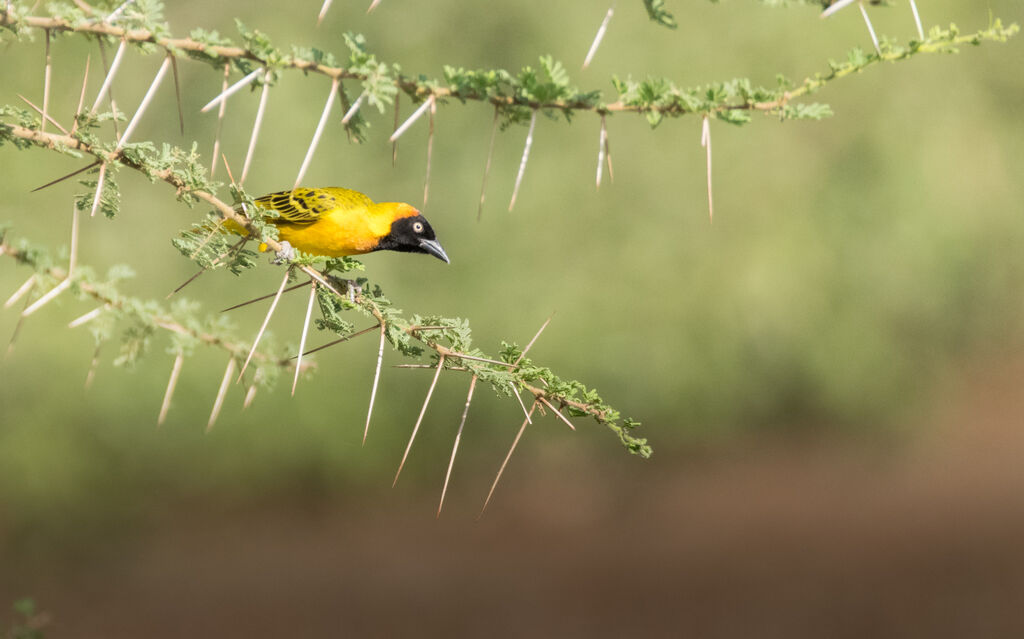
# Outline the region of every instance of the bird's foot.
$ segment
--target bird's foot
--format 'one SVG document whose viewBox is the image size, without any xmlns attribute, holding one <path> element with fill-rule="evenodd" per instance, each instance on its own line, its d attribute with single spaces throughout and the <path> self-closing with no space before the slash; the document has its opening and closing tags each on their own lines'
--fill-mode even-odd
<svg viewBox="0 0 1024 639">
<path fill-rule="evenodd" d="M 281 241 L 281 249 L 275 253 L 275 257 L 272 261 L 273 264 L 278 265 L 290 262 L 296 259 L 297 255 L 295 250 L 288 241 Z"/>
<path fill-rule="evenodd" d="M 340 291 L 345 293 L 349 301 L 354 304 L 356 295 L 361 295 L 362 289 L 359 285 L 356 280 L 345 279 L 332 276 L 328 276 L 329 281 L 337 287 Z"/>
</svg>

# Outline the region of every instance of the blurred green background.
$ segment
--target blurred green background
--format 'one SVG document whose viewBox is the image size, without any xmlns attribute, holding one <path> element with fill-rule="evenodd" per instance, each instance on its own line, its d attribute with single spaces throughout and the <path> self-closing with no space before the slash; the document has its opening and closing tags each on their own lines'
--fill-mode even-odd
<svg viewBox="0 0 1024 639">
<path fill-rule="evenodd" d="M 153 535 L 165 534 L 161 566 L 251 537 L 224 521 L 245 521 L 266 534 L 235 549 L 241 566 L 290 555 L 282 548 L 308 545 L 308 562 L 329 578 L 333 544 L 369 543 L 369 556 L 419 560 L 441 576 L 473 547 L 472 560 L 491 566 L 459 577 L 466 592 L 492 580 L 501 566 L 528 582 L 505 553 L 550 565 L 597 567 L 619 537 L 662 540 L 637 559 L 653 575 L 690 573 L 687 508 L 721 499 L 734 509 L 792 522 L 791 512 L 761 505 L 747 489 L 778 478 L 778 495 L 806 495 L 840 476 L 846 497 L 866 508 L 857 523 L 981 500 L 1005 516 L 1022 481 L 1011 460 L 1024 449 L 1012 428 L 967 436 L 979 422 L 1019 425 L 1024 411 L 1013 401 L 1024 328 L 1024 260 L 1021 39 L 880 66 L 828 86 L 812 99 L 831 104 L 836 116 L 820 122 L 713 123 L 715 220 L 708 223 L 699 119 L 669 120 L 653 131 L 641 117 L 619 114 L 607 122 L 616 177 L 594 190 L 598 120 L 583 113 L 570 124 L 541 117 L 516 209 L 506 211 L 526 132 L 516 126 L 498 136 L 482 220 L 475 218 L 492 113 L 486 105 L 451 103 L 438 108 L 429 204 L 425 210 L 453 262 L 383 253 L 364 258 L 368 273 L 405 312 L 469 318 L 478 346 L 494 354 L 501 339 L 525 343 L 552 313 L 555 318 L 531 352 L 538 362 L 599 389 L 608 402 L 638 420 L 656 450 L 650 461 L 627 457 L 610 432 L 585 422 L 572 434 L 550 417 L 528 431 L 483 524 L 470 523 L 522 418 L 518 405 L 477 389 L 441 524 L 432 527 L 440 485 L 465 396 L 467 379 L 443 375 L 398 489 L 388 486 L 429 384 L 428 372 L 387 368 L 401 358 L 388 352 L 369 440 L 360 446 L 377 342 L 367 337 L 314 356 L 319 369 L 289 398 L 286 382 L 242 412 L 243 389 L 233 388 L 215 430 L 203 433 L 226 358 L 203 348 L 186 362 L 167 423 L 157 430 L 156 419 L 173 358 L 161 334 L 135 371 L 112 367 L 116 344 L 105 345 L 91 390 L 82 389 L 95 346 L 86 330 L 65 325 L 92 307 L 66 296 L 28 320 L 0 368 L 0 586 L 0 596 L 35 595 L 65 623 L 54 634 L 160 633 L 99 612 L 126 593 L 114 589 L 83 599 L 125 551 L 143 564 Z M 175 36 L 200 26 L 233 35 L 236 16 L 280 45 L 314 46 L 343 56 L 343 32 L 365 33 L 370 50 L 412 75 L 441 76 L 442 65 L 518 70 L 547 52 L 565 63 L 578 87 L 612 94 L 609 76 L 667 76 L 683 87 L 742 76 L 770 86 L 778 72 L 798 81 L 871 40 L 855 7 L 822 22 L 813 8 L 767 9 L 750 2 L 669 2 L 681 26 L 675 31 L 654 26 L 638 1 L 619 2 L 606 38 L 589 70 L 578 67 L 608 6 L 593 3 L 524 1 L 494 5 L 386 0 L 369 16 L 362 4 L 337 0 L 320 28 L 313 28 L 320 2 L 170 3 L 165 13 Z M 79 260 L 99 270 L 127 262 L 138 274 L 122 288 L 139 297 L 159 299 L 195 271 L 169 239 L 205 212 L 176 202 L 169 188 L 121 171 L 122 212 L 115 220 L 84 219 Z M 422 203 L 427 127 L 424 120 L 401 138 L 397 167 L 391 167 L 390 114 L 365 111 L 372 123 L 367 144 L 350 144 L 334 116 L 305 180 L 307 184 L 349 186 L 378 199 Z M 82 161 L 8 147 L 0 149 L 0 221 L 13 225 L 12 235 L 55 246 L 67 244 L 69 200 L 83 188 L 68 182 L 36 194 L 29 189 L 80 166 Z M 274 88 L 246 188 L 254 194 L 290 187 L 320 114 L 329 82 L 288 71 Z M 163 87 L 135 137 L 211 150 L 217 116 L 198 111 L 219 89 L 221 76 L 205 64 L 181 64 L 187 132 L 179 137 L 171 83 Z M 52 113 L 69 124 L 87 53 L 93 53 L 89 97 L 100 83 L 95 45 L 67 37 L 54 39 Z M 210 311 L 274 290 L 281 270 L 263 265 L 239 278 L 220 271 L 201 278 L 183 293 Z M 965 31 L 1024 18 L 1020 0 L 933 1 L 921 5 L 925 25 L 956 23 Z M 0 103 L 42 96 L 43 44 L 5 42 L 0 56 Z M 950 468 L 1003 468 L 983 454 L 965 461 L 964 436 L 1006 461 L 1005 472 L 925 498 L 909 488 L 902 503 L 875 481 L 878 463 L 898 486 L 931 486 Z M 797 508 L 803 537 L 779 524 L 776 540 L 833 539 L 839 529 L 833 494 L 816 492 Z M 259 94 L 242 92 L 229 101 L 222 148 L 239 173 Z M 433 591 L 428 576 L 369 562 L 382 601 L 419 602 Z M 160 63 L 133 51 L 126 57 L 114 91 L 121 109 L 132 113 Z M 724 556 L 747 534 L 764 541 L 760 521 L 710 510 L 704 530 Z M 870 11 L 877 30 L 905 42 L 915 31 L 906 1 Z M 297 343 L 306 296 L 293 293 L 270 325 L 278 343 Z M 271 562 L 269 570 L 289 586 L 244 598 L 237 610 L 313 585 Z M 255 334 L 266 307 L 254 306 L 231 313 L 243 340 Z M 710 615 L 707 636 L 749 636 L 750 625 Z M 29 275 L 9 260 L 0 269 L 0 294 L 5 300 Z M 200 630 L 221 629 L 211 605 L 184 608 Z M 586 551 L 572 544 L 597 522 L 607 526 Z M 553 538 L 570 547 L 552 558 L 535 552 Z M 13 333 L 17 312 L 0 313 L 0 336 Z M 750 593 L 778 592 L 775 582 L 750 579 Z M 371 635 L 400 622 L 380 618 L 360 629 Z M 651 604 L 647 629 L 661 629 L 660 610 Z M 226 578 L 209 588 L 250 593 Z M 562 631 L 610 632 L 610 627 L 567 626 Z M 135 607 L 159 615 L 156 595 Z M 568 606 L 585 618 L 593 598 Z M 980 593 L 976 581 L 943 580 Z M 823 532 L 811 530 L 822 517 L 836 525 Z M 634 574 L 617 563 L 600 574 Z M 459 634 L 492 627 L 452 625 Z M 509 542 L 517 528 L 532 542 Z M 970 549 L 986 545 L 965 532 Z M 1006 385 L 991 403 L 990 385 Z M 726 578 L 721 563 L 705 571 Z"/>
</svg>

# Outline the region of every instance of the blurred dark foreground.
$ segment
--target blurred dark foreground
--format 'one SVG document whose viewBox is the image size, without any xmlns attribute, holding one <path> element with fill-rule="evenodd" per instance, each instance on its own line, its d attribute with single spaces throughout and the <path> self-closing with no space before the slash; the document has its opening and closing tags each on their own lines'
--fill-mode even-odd
<svg viewBox="0 0 1024 639">
<path fill-rule="evenodd" d="M 142 525 L 110 523 L 108 533 L 75 553 L 13 554 L 9 542 L 0 546 L 0 597 L 6 606 L 27 594 L 52 616 L 45 637 L 196 637 L 483 636 L 905 637 L 1024 637 L 1024 394 L 1019 392 L 1024 364 L 971 371 L 967 394 L 946 399 L 924 435 L 882 451 L 881 446 L 804 440 L 752 441 L 702 453 L 665 452 L 650 460 L 607 464 L 572 450 L 515 457 L 485 518 L 472 520 L 490 478 L 480 472 L 472 499 L 455 490 L 440 520 L 435 520 L 437 488 L 416 485 L 416 495 L 389 488 L 355 497 L 297 495 L 230 505 L 211 497 L 154 508 Z"/>
</svg>

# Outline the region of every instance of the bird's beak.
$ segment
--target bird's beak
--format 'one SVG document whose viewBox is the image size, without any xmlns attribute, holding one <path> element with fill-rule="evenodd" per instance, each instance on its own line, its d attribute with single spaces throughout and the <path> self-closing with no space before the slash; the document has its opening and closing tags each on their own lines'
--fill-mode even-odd
<svg viewBox="0 0 1024 639">
<path fill-rule="evenodd" d="M 419 241 L 419 246 L 426 252 L 447 263 L 451 263 L 446 253 L 437 240 L 430 240 L 424 239 Z"/>
</svg>

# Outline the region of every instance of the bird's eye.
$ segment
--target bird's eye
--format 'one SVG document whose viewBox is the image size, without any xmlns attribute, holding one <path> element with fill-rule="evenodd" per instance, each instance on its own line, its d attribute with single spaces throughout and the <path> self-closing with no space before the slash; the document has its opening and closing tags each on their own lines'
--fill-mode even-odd
<svg viewBox="0 0 1024 639">
<path fill-rule="evenodd" d="M 415 222 L 413 225 L 413 229 L 415 233 L 422 233 L 424 229 L 423 223 L 419 222 Z"/>
</svg>

